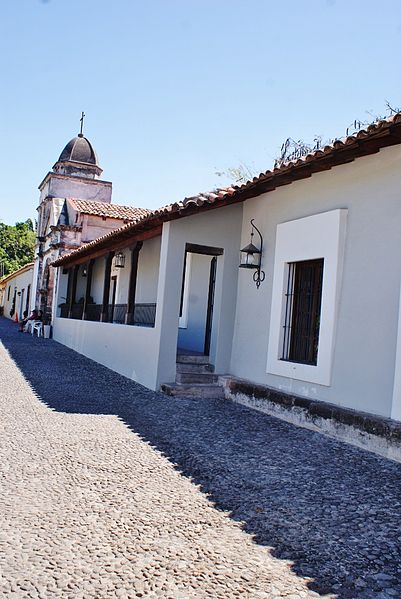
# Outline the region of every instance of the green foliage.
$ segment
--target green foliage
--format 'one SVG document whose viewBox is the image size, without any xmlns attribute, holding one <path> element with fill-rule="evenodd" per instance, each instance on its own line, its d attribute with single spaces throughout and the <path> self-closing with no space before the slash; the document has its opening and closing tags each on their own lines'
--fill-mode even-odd
<svg viewBox="0 0 401 599">
<path fill-rule="evenodd" d="M 32 260 L 34 256 L 35 236 L 33 221 L 29 219 L 24 222 L 20 222 L 13 226 L 0 222 L 0 276 L 9 274 L 20 268 Z"/>
<path fill-rule="evenodd" d="M 252 167 L 244 163 L 239 163 L 239 165 L 234 167 L 230 167 L 223 171 L 216 171 L 215 174 L 220 177 L 224 177 L 229 179 L 231 183 L 239 185 L 245 183 L 253 178 L 256 174 Z"/>
</svg>

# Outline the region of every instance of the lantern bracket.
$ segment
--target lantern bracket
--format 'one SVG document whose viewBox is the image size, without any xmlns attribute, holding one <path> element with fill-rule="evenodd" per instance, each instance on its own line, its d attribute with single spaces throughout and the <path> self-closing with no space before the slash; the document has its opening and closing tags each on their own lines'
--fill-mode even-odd
<svg viewBox="0 0 401 599">
<path fill-rule="evenodd" d="M 251 242 L 241 250 L 241 254 L 244 254 L 244 260 L 241 259 L 240 268 L 254 269 L 253 279 L 258 289 L 265 278 L 265 272 L 261 268 L 261 261 L 263 249 L 263 238 L 260 231 L 254 223 L 254 219 L 251 219 L 250 223 L 252 228 L 251 231 Z M 258 233 L 260 240 L 260 248 L 256 247 L 253 242 L 254 230 Z"/>
</svg>

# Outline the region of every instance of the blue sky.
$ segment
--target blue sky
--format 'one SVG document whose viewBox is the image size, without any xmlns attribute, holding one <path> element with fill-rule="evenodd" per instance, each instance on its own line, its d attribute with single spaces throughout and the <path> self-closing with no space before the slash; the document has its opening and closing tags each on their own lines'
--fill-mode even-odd
<svg viewBox="0 0 401 599">
<path fill-rule="evenodd" d="M 243 162 L 258 172 L 270 168 L 286 136 L 311 142 L 316 134 L 328 138 L 343 135 L 348 124 L 355 119 L 371 119 L 367 111 L 384 114 L 386 101 L 401 106 L 401 0 L 288 0 L 284 4 L 267 0 L 68 0 L 1 0 L 0 5 L 1 125 L 0 162 L 1 166 L 0 219 L 10 224 L 34 216 L 38 200 L 37 186 L 56 160 L 65 144 L 78 132 L 81 109 L 86 112 L 85 133 L 97 150 L 105 179 L 113 182 L 113 202 L 153 208 L 228 183 L 214 174 Z"/>
</svg>

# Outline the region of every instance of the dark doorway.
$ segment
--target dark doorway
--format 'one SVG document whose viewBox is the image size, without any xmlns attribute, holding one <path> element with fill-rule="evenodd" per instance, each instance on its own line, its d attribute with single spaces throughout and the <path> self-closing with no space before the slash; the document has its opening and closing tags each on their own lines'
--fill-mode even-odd
<svg viewBox="0 0 401 599">
<path fill-rule="evenodd" d="M 223 253 L 222 248 L 217 248 L 192 244 L 186 244 L 180 303 L 178 343 L 179 353 L 185 353 L 209 356 L 212 336 L 216 278 L 217 268 L 217 257 Z"/>
<path fill-rule="evenodd" d="M 27 290 L 26 305 L 25 310 L 29 312 L 30 294 L 31 289 L 31 285 L 28 285 Z"/>
<path fill-rule="evenodd" d="M 25 289 L 22 289 L 21 292 L 20 309 L 20 316 L 19 314 L 20 321 L 23 317 L 24 309 L 24 299 Z"/>
</svg>

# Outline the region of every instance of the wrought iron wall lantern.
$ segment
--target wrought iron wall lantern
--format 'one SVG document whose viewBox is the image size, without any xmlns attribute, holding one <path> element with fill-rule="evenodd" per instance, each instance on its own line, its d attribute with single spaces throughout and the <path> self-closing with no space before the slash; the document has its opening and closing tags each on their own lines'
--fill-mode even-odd
<svg viewBox="0 0 401 599">
<path fill-rule="evenodd" d="M 252 228 L 251 231 L 251 243 L 240 250 L 241 256 L 239 268 L 254 269 L 253 278 L 257 288 L 258 288 L 265 278 L 265 272 L 261 268 L 261 260 L 263 248 L 263 238 L 258 228 L 254 224 L 254 219 L 251 219 L 250 223 Z M 256 247 L 253 242 L 254 230 L 257 232 L 260 238 L 260 248 Z"/>
<path fill-rule="evenodd" d="M 82 272 L 82 277 L 87 277 L 87 269 L 86 264 L 84 267 L 83 265 Z"/>
<path fill-rule="evenodd" d="M 114 259 L 114 266 L 117 268 L 124 268 L 125 266 L 125 256 L 121 251 L 117 253 L 116 252 Z"/>
</svg>

